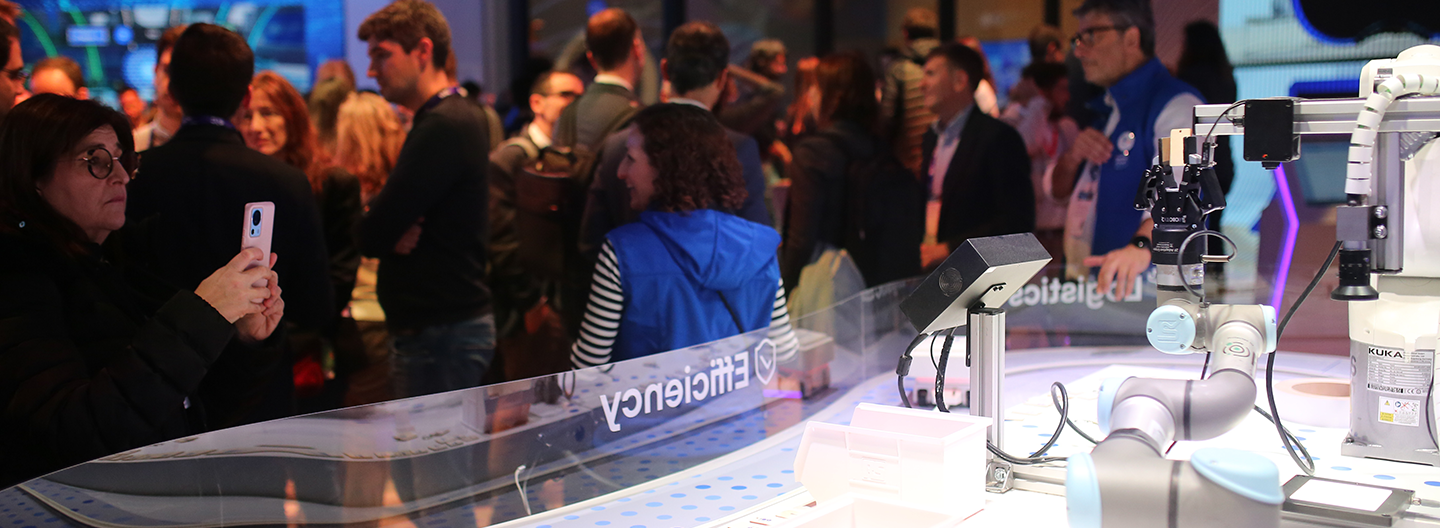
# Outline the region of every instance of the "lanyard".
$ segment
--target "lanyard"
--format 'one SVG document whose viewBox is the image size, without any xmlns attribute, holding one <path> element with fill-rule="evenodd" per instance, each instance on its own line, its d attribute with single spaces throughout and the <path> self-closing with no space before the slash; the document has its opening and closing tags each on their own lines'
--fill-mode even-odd
<svg viewBox="0 0 1440 528">
<path fill-rule="evenodd" d="M 228 120 L 213 116 L 201 115 L 199 116 L 187 116 L 183 118 L 181 128 L 196 125 L 208 125 L 224 127 L 236 131 L 236 127 Z"/>
<path fill-rule="evenodd" d="M 459 94 L 459 88 L 453 86 L 442 90 L 433 96 L 415 112 L 417 116 L 431 109 L 440 103 L 444 98 Z"/>
</svg>

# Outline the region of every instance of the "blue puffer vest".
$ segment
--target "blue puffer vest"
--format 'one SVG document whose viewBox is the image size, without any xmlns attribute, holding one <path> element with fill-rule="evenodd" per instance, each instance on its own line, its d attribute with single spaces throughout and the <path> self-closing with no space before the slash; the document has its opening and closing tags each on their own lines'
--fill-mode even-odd
<svg viewBox="0 0 1440 528">
<path fill-rule="evenodd" d="M 742 333 L 768 327 L 780 278 L 777 257 L 780 236 L 774 229 L 732 215 L 710 210 L 700 210 L 687 213 L 643 212 L 639 221 L 617 228 L 606 236 L 616 252 L 625 302 L 618 335 L 612 352 L 613 361 L 621 361 L 709 342 Z M 721 298 L 722 292 L 744 327 L 739 330 Z"/>
<path fill-rule="evenodd" d="M 1110 160 L 1101 166 L 1096 211 L 1096 223 L 1091 255 L 1101 255 L 1130 243 L 1140 223 L 1142 213 L 1134 208 L 1134 201 L 1144 173 L 1149 167 L 1158 147 L 1153 126 L 1167 104 L 1178 95 L 1188 92 L 1203 101 L 1201 94 L 1193 87 L 1173 77 L 1157 58 L 1152 58 L 1108 89 L 1115 102 L 1121 118 L 1109 139 L 1115 147 Z M 1087 103 L 1101 115 L 1092 126 L 1102 132 L 1110 116 L 1103 95 Z M 1129 132 L 1135 135 L 1127 157 L 1121 149 L 1128 141 L 1121 141 Z"/>
</svg>

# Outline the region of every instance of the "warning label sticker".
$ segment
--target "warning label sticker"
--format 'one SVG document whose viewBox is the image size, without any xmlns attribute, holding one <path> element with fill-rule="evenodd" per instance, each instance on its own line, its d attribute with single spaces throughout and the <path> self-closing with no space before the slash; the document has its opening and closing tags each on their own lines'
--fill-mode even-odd
<svg viewBox="0 0 1440 528">
<path fill-rule="evenodd" d="M 1421 401 L 1381 397 L 1379 401 L 1379 407 L 1378 420 L 1383 423 L 1407 426 L 1418 427 L 1421 405 Z"/>
<path fill-rule="evenodd" d="M 1367 352 L 1367 371 L 1366 388 L 1373 391 L 1402 396 L 1424 396 L 1430 387 L 1435 351 L 1431 350 L 1418 350 L 1408 353 L 1401 349 L 1393 349 L 1370 346 Z"/>
</svg>

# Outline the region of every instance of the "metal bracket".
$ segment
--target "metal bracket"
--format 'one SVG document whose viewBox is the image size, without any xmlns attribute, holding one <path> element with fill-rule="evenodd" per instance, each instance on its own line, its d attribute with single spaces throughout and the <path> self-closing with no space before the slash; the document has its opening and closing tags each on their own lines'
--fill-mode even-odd
<svg viewBox="0 0 1440 528">
<path fill-rule="evenodd" d="M 1378 240 L 1387 239 L 1389 235 L 1388 218 L 1389 220 L 1388 207 L 1381 205 L 1369 206 L 1341 206 L 1336 208 L 1336 240 L 1341 241 L 1364 241 L 1373 239 Z"/>
<path fill-rule="evenodd" d="M 1011 464 L 1003 460 L 996 458 L 992 458 L 989 462 L 986 469 L 986 491 L 993 493 L 1004 493 L 1010 491 L 1014 486 L 1014 472 Z"/>
</svg>

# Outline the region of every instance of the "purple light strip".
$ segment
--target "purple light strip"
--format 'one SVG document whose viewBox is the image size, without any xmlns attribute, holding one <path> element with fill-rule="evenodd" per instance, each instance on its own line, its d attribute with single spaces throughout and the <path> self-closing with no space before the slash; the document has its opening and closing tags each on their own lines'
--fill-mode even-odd
<svg viewBox="0 0 1440 528">
<path fill-rule="evenodd" d="M 1275 287 L 1273 291 L 1270 304 L 1278 310 L 1281 306 L 1298 236 L 1299 221 L 1293 198 L 1283 166 L 1279 166 L 1273 172 L 1286 221 L 1286 232 L 1285 241 L 1282 247 L 1278 266 L 1275 273 Z"/>
</svg>

